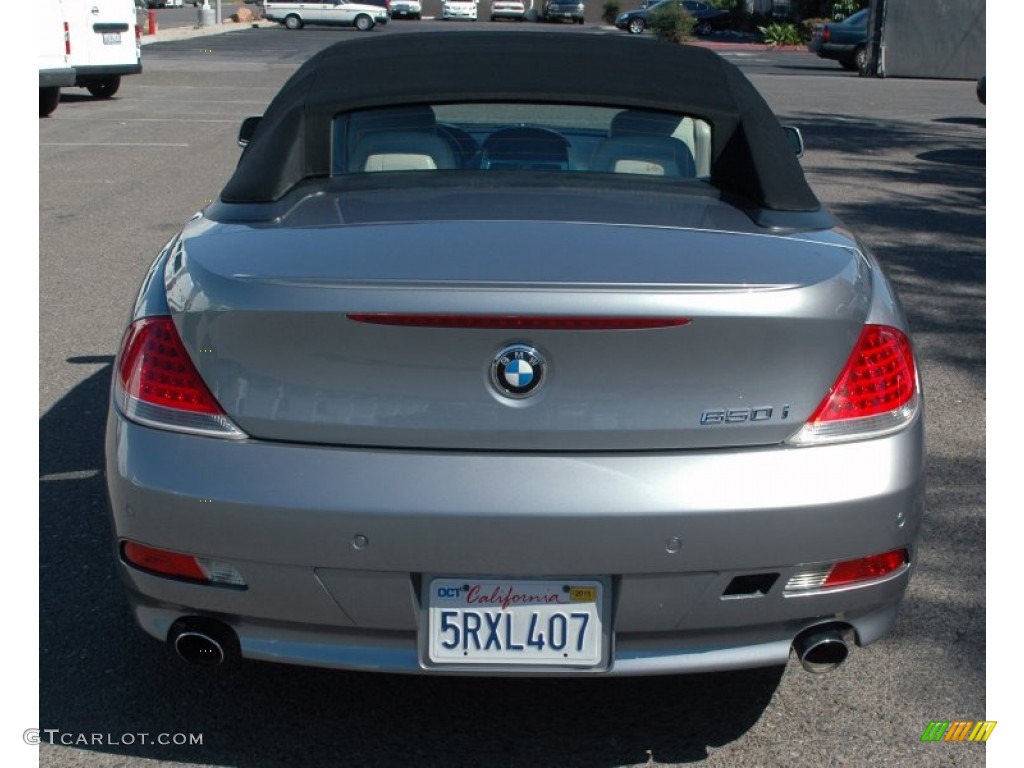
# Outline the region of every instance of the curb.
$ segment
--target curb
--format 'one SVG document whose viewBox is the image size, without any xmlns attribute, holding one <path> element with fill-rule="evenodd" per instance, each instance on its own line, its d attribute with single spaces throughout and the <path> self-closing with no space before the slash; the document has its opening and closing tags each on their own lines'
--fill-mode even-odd
<svg viewBox="0 0 1024 768">
<path fill-rule="evenodd" d="M 219 25 L 184 27 L 174 27 L 163 29 L 158 27 L 156 35 L 143 34 L 141 41 L 142 46 L 151 44 L 216 35 L 239 30 L 257 28 L 272 28 L 278 26 L 277 23 L 264 20 L 249 22 L 234 22 L 226 19 Z"/>
<path fill-rule="evenodd" d="M 684 44 L 711 49 L 717 51 L 746 51 L 772 53 L 806 52 L 806 45 L 799 45 L 775 46 L 754 42 L 745 43 L 741 42 L 729 42 L 701 41 L 689 41 Z"/>
</svg>

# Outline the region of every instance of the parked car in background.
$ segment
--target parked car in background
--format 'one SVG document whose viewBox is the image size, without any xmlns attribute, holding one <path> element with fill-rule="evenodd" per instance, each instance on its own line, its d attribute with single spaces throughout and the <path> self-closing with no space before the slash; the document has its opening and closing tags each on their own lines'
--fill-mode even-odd
<svg viewBox="0 0 1024 768">
<path fill-rule="evenodd" d="M 449 20 L 458 19 L 476 21 L 478 17 L 478 5 L 477 0 L 443 0 L 441 20 Z"/>
<path fill-rule="evenodd" d="M 70 37 L 61 0 L 39 0 L 36 12 L 38 31 L 39 89 L 39 117 L 49 116 L 59 106 L 61 88 L 76 85 L 76 73 L 74 67 L 69 64 L 68 59 L 70 44 Z"/>
<path fill-rule="evenodd" d="M 211 666 L 239 658 L 345 669 L 429 675 L 597 677 L 689 673 L 784 665 L 794 655 L 814 673 L 839 666 L 851 646 L 877 642 L 893 624 L 914 569 L 925 500 L 925 403 L 906 318 L 893 286 L 868 248 L 818 200 L 768 103 L 738 67 L 706 47 L 655 44 L 630 36 L 494 30 L 357 36 L 318 51 L 291 76 L 261 116 L 247 117 L 238 136 L 244 152 L 215 201 L 186 221 L 156 256 L 135 298 L 113 369 L 105 444 L 105 466 L 116 566 L 137 623 L 188 661 Z M 567 61 L 588 80 L 564 76 Z"/>
<path fill-rule="evenodd" d="M 348 0 L 326 0 L 322 2 L 299 2 L 295 0 L 268 0 L 264 5 L 265 19 L 281 23 L 289 30 L 297 30 L 308 24 L 334 26 L 353 26 L 360 31 L 371 31 L 376 24 L 386 24 L 390 17 L 387 9 L 365 2 L 352 2 Z"/>
<path fill-rule="evenodd" d="M 584 24 L 585 4 L 579 0 L 545 0 L 542 9 L 539 20 L 551 22 L 567 20 L 580 25 Z"/>
<path fill-rule="evenodd" d="M 490 20 L 494 21 L 498 19 L 510 19 L 521 21 L 525 19 L 527 11 L 526 4 L 520 0 L 492 0 L 491 7 Z"/>
<path fill-rule="evenodd" d="M 695 20 L 694 30 L 698 35 L 705 36 L 710 35 L 715 30 L 727 28 L 732 20 L 729 11 L 711 6 L 697 0 L 657 0 L 659 1 L 646 3 L 640 8 L 620 14 L 616 19 L 615 26 L 632 34 L 641 34 L 650 24 L 650 17 L 656 8 L 660 7 L 667 3 L 675 3 L 688 15 L 692 16 Z"/>
<path fill-rule="evenodd" d="M 422 18 L 422 5 L 420 0 L 386 0 L 390 3 L 389 7 L 391 18 L 406 18 L 418 20 Z"/>
<path fill-rule="evenodd" d="M 868 25 L 871 10 L 866 8 L 855 13 L 840 22 L 829 22 L 816 25 L 812 31 L 812 36 L 808 44 L 808 50 L 823 58 L 837 61 L 844 69 L 860 71 L 866 66 Z"/>
</svg>

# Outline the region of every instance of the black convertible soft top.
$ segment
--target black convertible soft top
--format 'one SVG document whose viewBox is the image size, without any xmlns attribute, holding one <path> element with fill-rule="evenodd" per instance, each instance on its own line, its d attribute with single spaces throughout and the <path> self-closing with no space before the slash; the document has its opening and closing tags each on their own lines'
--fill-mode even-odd
<svg viewBox="0 0 1024 768">
<path fill-rule="evenodd" d="M 285 84 L 269 106 L 235 172 L 221 194 L 222 203 L 275 202 L 303 179 L 330 176 L 331 121 L 339 112 L 386 105 L 475 101 L 504 101 L 574 103 L 680 112 L 704 118 L 712 125 L 711 183 L 725 195 L 742 199 L 747 205 L 774 211 L 817 211 L 821 205 L 808 185 L 794 153 L 769 106 L 742 73 L 719 55 L 696 46 L 676 45 L 627 36 L 541 32 L 480 32 L 458 31 L 365 36 L 337 43 L 312 56 Z"/>
</svg>

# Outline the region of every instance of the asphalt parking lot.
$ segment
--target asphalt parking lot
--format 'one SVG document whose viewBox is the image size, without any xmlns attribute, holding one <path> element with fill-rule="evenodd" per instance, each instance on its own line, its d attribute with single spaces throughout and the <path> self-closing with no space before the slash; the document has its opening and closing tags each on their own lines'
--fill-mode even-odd
<svg viewBox="0 0 1024 768">
<path fill-rule="evenodd" d="M 621 680 L 481 680 L 379 676 L 250 663 L 215 671 L 185 667 L 132 624 L 113 566 L 102 471 L 102 436 L 111 363 L 139 282 L 158 249 L 189 216 L 215 197 L 239 156 L 233 139 L 243 116 L 260 113 L 286 78 L 314 51 L 355 31 L 307 29 L 295 34 L 278 27 L 164 41 L 144 47 L 144 75 L 125 79 L 117 98 L 102 103 L 72 89 L 52 117 L 39 122 L 40 728 L 59 730 L 56 742 L 39 746 L 40 766 L 240 765 L 521 766 L 658 766 L 984 765 L 987 745 L 920 742 L 929 721 L 999 719 L 1000 713 L 986 710 L 986 114 L 969 82 L 860 79 L 806 53 L 770 53 L 758 48 L 723 50 L 757 84 L 784 121 L 800 126 L 807 144 L 804 166 L 814 190 L 874 249 L 901 293 L 915 336 L 928 400 L 929 488 L 919 564 L 894 631 L 829 675 L 811 677 L 796 664 L 751 672 Z M 202 734 L 202 744 L 160 744 L 124 734 Z M 411 34 L 433 23 L 394 22 L 372 34 Z M 106 734 L 99 744 L 60 738 L 62 734 Z M 617 34 L 611 29 L 566 27 L 565 34 Z"/>
</svg>

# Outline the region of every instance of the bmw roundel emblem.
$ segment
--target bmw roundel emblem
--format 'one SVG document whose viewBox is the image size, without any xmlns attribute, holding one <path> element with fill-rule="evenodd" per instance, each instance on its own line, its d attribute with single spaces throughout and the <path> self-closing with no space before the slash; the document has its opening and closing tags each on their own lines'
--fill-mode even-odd
<svg viewBox="0 0 1024 768">
<path fill-rule="evenodd" d="M 491 381 L 501 394 L 511 398 L 525 398 L 535 393 L 544 380 L 546 363 L 543 357 L 535 348 L 522 344 L 515 344 L 502 349 L 491 362 Z"/>
</svg>

